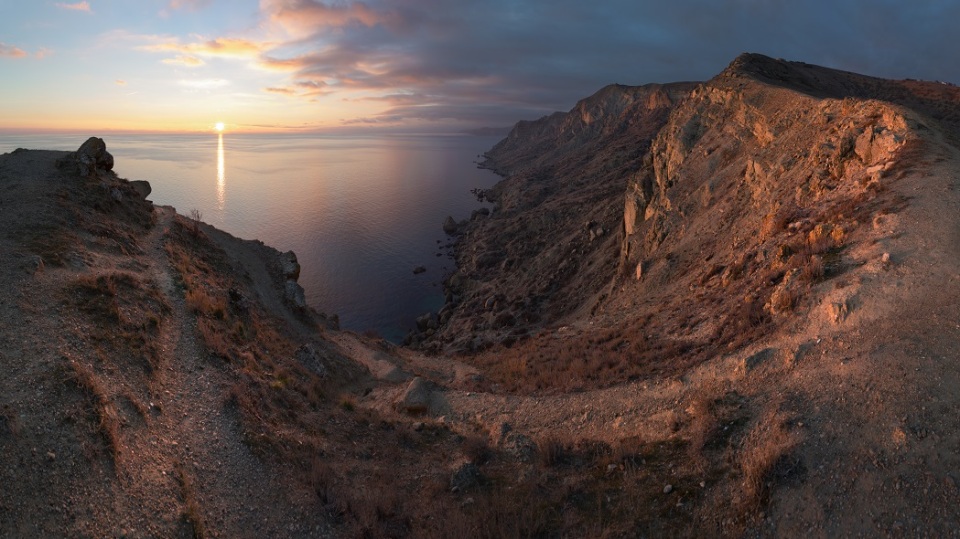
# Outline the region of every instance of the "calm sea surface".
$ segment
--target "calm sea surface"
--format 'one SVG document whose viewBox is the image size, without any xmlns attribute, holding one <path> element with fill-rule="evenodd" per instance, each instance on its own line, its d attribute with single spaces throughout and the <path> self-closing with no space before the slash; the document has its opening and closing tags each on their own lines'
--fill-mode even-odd
<svg viewBox="0 0 960 539">
<path fill-rule="evenodd" d="M 357 137 L 213 134 L 209 135 L 112 135 L 103 137 L 116 162 L 115 171 L 123 178 L 149 180 L 153 189 L 150 199 L 160 205 L 172 205 L 184 216 L 197 208 L 205 221 L 241 238 L 258 239 L 282 251 L 295 250 L 302 266 L 301 281 L 310 304 L 322 312 L 339 314 L 342 328 L 361 331 L 371 329 L 392 340 L 400 340 L 414 325 L 414 317 L 443 306 L 441 279 L 455 267 L 441 246 L 448 243 L 440 225 L 447 214 L 461 220 L 481 205 L 468 190 L 492 186 L 500 178 L 474 165 L 479 155 L 497 143 L 498 137 L 424 136 Z M 0 152 L 9 152 L 16 148 L 74 150 L 88 137 L 81 135 L 0 135 Z M 413 275 L 416 265 L 428 268 L 424 274 Z"/>
</svg>

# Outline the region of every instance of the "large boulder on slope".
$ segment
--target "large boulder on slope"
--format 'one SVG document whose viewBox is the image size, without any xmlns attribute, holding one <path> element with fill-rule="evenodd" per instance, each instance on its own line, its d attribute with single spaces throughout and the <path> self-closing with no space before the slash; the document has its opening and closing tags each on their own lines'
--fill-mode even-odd
<svg viewBox="0 0 960 539">
<path fill-rule="evenodd" d="M 91 137 L 82 144 L 77 151 L 62 158 L 57 161 L 57 167 L 65 169 L 73 169 L 82 177 L 94 176 L 99 171 L 112 171 L 114 164 L 114 158 L 107 150 L 103 139 L 96 137 Z"/>
</svg>

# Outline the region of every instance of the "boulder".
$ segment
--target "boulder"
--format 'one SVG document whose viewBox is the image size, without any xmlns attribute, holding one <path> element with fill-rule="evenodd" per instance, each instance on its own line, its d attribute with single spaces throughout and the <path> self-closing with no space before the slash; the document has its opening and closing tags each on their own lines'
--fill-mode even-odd
<svg viewBox="0 0 960 539">
<path fill-rule="evenodd" d="M 529 437 L 514 431 L 509 431 L 502 439 L 500 445 L 506 454 L 510 456 L 519 462 L 528 463 L 532 462 L 537 452 L 537 446 Z"/>
<path fill-rule="evenodd" d="M 296 254 L 292 251 L 288 251 L 279 255 L 279 260 L 282 274 L 285 279 L 296 281 L 298 280 L 300 274 L 301 268 L 298 262 Z"/>
<path fill-rule="evenodd" d="M 442 225 L 444 232 L 448 235 L 456 235 L 459 230 L 459 226 L 452 216 L 447 216 Z"/>
<path fill-rule="evenodd" d="M 150 194 L 152 190 L 151 186 L 148 181 L 138 180 L 128 182 L 135 192 L 136 191 L 140 198 L 145 200 Z"/>
<path fill-rule="evenodd" d="M 102 138 L 91 137 L 81 145 L 79 149 L 75 152 L 58 160 L 56 165 L 60 168 L 73 169 L 82 177 L 87 177 L 96 175 L 97 171 L 112 171 L 114 164 L 114 158 L 106 149 L 105 143 Z"/>
<path fill-rule="evenodd" d="M 470 461 L 459 466 L 453 473 L 450 480 L 450 490 L 455 493 L 462 492 L 479 485 L 481 479 L 481 475 L 478 466 Z"/>
<path fill-rule="evenodd" d="M 324 358 L 317 349 L 310 344 L 304 344 L 297 349 L 295 353 L 295 359 L 308 370 L 320 377 L 325 377 L 327 373 L 326 363 Z"/>
<path fill-rule="evenodd" d="M 431 394 L 431 390 L 428 383 L 419 377 L 415 377 L 408 385 L 401 396 L 398 402 L 399 408 L 409 414 L 422 414 L 427 412 L 429 408 Z"/>
<path fill-rule="evenodd" d="M 439 326 L 437 316 L 433 313 L 426 313 L 416 319 L 417 329 L 421 332 L 425 332 L 430 329 L 437 329 Z"/>
<path fill-rule="evenodd" d="M 305 299 L 304 289 L 295 281 L 291 279 L 286 281 L 284 289 L 284 297 L 288 302 L 298 309 L 305 309 L 307 305 Z"/>
</svg>

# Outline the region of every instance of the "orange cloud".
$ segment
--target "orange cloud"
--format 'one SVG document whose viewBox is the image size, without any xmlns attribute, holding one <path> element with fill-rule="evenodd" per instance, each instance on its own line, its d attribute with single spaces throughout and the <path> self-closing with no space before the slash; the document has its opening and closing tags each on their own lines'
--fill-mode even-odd
<svg viewBox="0 0 960 539">
<path fill-rule="evenodd" d="M 378 11 L 361 2 L 350 2 L 331 5 L 313 0 L 261 0 L 261 10 L 269 16 L 270 20 L 279 25 L 292 34 L 309 35 L 327 27 L 342 27 L 354 24 L 359 24 L 370 27 L 389 22 L 394 18 L 393 14 Z"/>
<path fill-rule="evenodd" d="M 26 57 L 27 53 L 23 50 L 17 47 L 0 43 L 0 57 L 19 58 Z"/>
<path fill-rule="evenodd" d="M 216 38 L 211 40 L 201 42 L 182 44 L 174 42 L 169 42 L 146 46 L 145 50 L 160 52 L 179 52 L 188 55 L 215 57 L 242 58 L 250 58 L 258 56 L 261 52 L 273 46 L 271 43 L 259 42 L 236 38 Z"/>
<path fill-rule="evenodd" d="M 296 91 L 294 89 L 287 87 L 268 87 L 263 89 L 264 92 L 283 95 L 290 96 L 296 95 Z"/>
<path fill-rule="evenodd" d="M 88 1 L 82 1 L 81 2 L 71 3 L 55 3 L 55 6 L 64 9 L 92 13 L 92 9 Z"/>
<path fill-rule="evenodd" d="M 185 55 L 179 55 L 179 56 L 162 60 L 163 63 L 175 65 L 182 65 L 188 67 L 198 67 L 206 64 L 202 59 L 193 56 Z"/>
<path fill-rule="evenodd" d="M 116 81 L 115 79 L 115 84 L 119 86 L 126 86 L 127 84 L 126 80 L 118 79 Z"/>
</svg>

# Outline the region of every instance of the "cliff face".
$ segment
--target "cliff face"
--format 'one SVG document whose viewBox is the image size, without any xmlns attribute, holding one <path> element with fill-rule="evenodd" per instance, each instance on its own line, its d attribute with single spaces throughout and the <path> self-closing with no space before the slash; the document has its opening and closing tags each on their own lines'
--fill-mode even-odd
<svg viewBox="0 0 960 539">
<path fill-rule="evenodd" d="M 645 144 L 664 122 L 666 115 L 674 104 L 683 98 L 694 87 L 694 83 L 677 83 L 665 85 L 653 84 L 641 86 L 610 85 L 581 101 L 568 113 L 558 112 L 535 121 L 520 121 L 506 138 L 487 152 L 487 165 L 503 175 L 512 175 L 524 169 L 549 167 L 574 160 L 582 164 L 584 160 L 603 159 L 605 155 L 594 155 L 599 149 L 601 154 L 621 136 L 631 139 L 623 143 L 632 143 L 638 151 L 643 152 Z"/>
<path fill-rule="evenodd" d="M 620 223 L 619 207 L 626 173 L 638 168 L 652 138 L 665 123 L 672 106 L 695 86 L 689 83 L 635 87 L 611 85 L 578 103 L 570 112 L 554 114 L 533 122 L 519 122 L 509 136 L 488 152 L 485 165 L 508 177 L 486 194 L 497 205 L 492 218 L 477 214 L 466 230 L 458 256 L 459 271 L 451 280 L 451 297 L 458 299 L 439 313 L 444 325 L 428 347 L 437 350 L 446 345 L 463 351 L 483 348 L 512 332 L 520 336 L 533 325 L 552 322 L 585 304 L 588 298 L 598 293 L 617 263 L 615 232 Z"/>
</svg>

